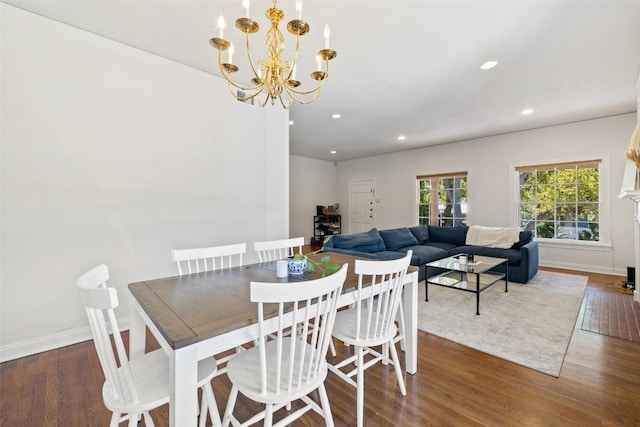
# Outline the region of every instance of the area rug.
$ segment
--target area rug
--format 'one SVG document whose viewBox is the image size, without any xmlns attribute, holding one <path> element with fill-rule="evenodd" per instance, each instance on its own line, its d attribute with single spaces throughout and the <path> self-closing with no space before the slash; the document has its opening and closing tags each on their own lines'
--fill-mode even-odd
<svg viewBox="0 0 640 427">
<path fill-rule="evenodd" d="M 429 284 L 429 302 L 424 301 L 424 282 L 420 283 L 419 315 L 418 324 L 420 329 L 438 336 L 553 376 L 558 378 L 575 325 L 587 283 L 589 277 L 552 272 L 540 271 L 527 284 L 509 283 L 509 293 L 504 293 L 504 282 L 498 282 L 480 294 L 480 316 L 475 314 L 475 294 Z"/>
</svg>

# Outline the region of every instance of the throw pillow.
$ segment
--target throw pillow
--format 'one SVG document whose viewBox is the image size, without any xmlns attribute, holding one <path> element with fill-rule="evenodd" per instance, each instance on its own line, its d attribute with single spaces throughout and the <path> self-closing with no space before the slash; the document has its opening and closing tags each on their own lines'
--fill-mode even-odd
<svg viewBox="0 0 640 427">
<path fill-rule="evenodd" d="M 417 226 L 409 228 L 409 229 L 416 238 L 419 244 L 421 245 L 428 242 L 429 240 L 429 226 L 427 225 L 419 225 L 421 226 Z"/>
<path fill-rule="evenodd" d="M 531 231 L 521 231 L 519 234 L 519 241 L 513 244 L 512 249 L 519 249 L 523 246 L 531 242 L 533 238 L 533 235 Z"/>
<path fill-rule="evenodd" d="M 381 230 L 379 232 L 383 240 L 388 251 L 395 251 L 398 249 L 410 246 L 417 245 L 418 241 L 411 231 L 407 228 L 397 228 L 399 229 Z"/>
<path fill-rule="evenodd" d="M 429 237 L 430 241 L 450 243 L 457 246 L 461 246 L 465 245 L 468 227 L 464 226 L 456 226 L 452 227 L 440 226 L 433 226 L 429 225 Z"/>
<path fill-rule="evenodd" d="M 367 232 L 351 234 L 346 235 L 342 234 L 334 235 L 332 239 L 333 246 L 340 249 L 353 250 L 363 252 L 373 252 L 384 251 L 386 248 L 384 242 L 377 229 L 375 228 Z"/>
</svg>

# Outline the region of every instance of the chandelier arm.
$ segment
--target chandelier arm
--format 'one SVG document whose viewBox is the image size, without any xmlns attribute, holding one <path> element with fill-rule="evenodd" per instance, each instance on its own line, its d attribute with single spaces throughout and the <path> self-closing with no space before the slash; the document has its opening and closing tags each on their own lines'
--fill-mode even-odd
<svg viewBox="0 0 640 427">
<path fill-rule="evenodd" d="M 223 67 L 221 67 L 221 71 L 227 82 L 228 89 L 232 96 L 238 100 L 244 102 L 248 101 L 264 92 L 265 87 L 264 82 L 256 86 L 252 87 L 245 86 L 237 83 L 232 80 L 229 75 Z M 239 96 L 237 92 L 234 93 L 234 89 L 233 88 L 241 90 L 244 92 L 249 92 L 250 94 L 246 96 Z M 258 97 L 259 104 L 263 107 L 266 103 L 260 102 L 260 98 Z"/>
<path fill-rule="evenodd" d="M 297 61 L 299 50 L 299 42 L 300 36 L 296 34 L 296 44 L 292 63 L 287 77 L 286 80 L 290 80 L 297 63 Z"/>
<path fill-rule="evenodd" d="M 315 95 L 311 98 L 306 100 L 301 98 L 295 95 L 299 95 L 299 93 L 292 92 L 291 90 L 287 89 L 286 91 L 289 97 L 294 101 L 300 104 L 309 104 L 313 102 L 319 97 L 320 93 L 319 87 L 314 91 L 309 91 L 304 94 L 309 94 L 313 93 Z"/>
<path fill-rule="evenodd" d="M 218 64 L 220 71 L 222 75 L 227 81 L 227 82 L 235 85 L 233 81 L 231 80 L 230 75 L 226 69 L 223 65 L 222 60 L 222 50 L 218 50 Z"/>
<path fill-rule="evenodd" d="M 291 95 L 291 94 L 287 92 L 289 103 L 288 101 L 288 105 L 283 98 L 282 93 L 278 96 L 279 100 L 281 104 L 284 109 L 289 109 L 295 100 Z"/>
<path fill-rule="evenodd" d="M 219 61 L 220 69 L 227 82 L 227 86 L 230 93 L 233 97 L 240 101 L 245 102 L 257 96 L 264 91 L 264 84 L 259 85 L 253 88 L 252 88 L 235 83 L 230 77 L 229 73 L 226 70 L 220 63 L 220 53 L 219 55 Z M 236 90 L 234 93 L 234 88 L 244 91 L 254 92 L 247 96 L 239 96 Z"/>
<path fill-rule="evenodd" d="M 264 83 L 263 81 L 262 83 L 262 78 L 258 78 L 259 76 L 258 72 L 257 72 L 251 55 L 249 37 L 249 32 L 245 32 L 245 45 L 248 61 L 254 75 L 256 79 L 260 81 L 261 83 L 256 86 L 256 88 L 260 85 L 263 89 L 264 87 Z M 259 65 L 258 68 L 259 70 Z"/>
<path fill-rule="evenodd" d="M 256 98 L 258 100 L 258 104 L 262 107 L 266 106 L 267 103 L 270 98 L 269 97 L 266 93 L 264 99 L 260 99 L 260 97 Z"/>
<path fill-rule="evenodd" d="M 227 86 L 230 93 L 233 97 L 240 101 L 244 102 L 249 100 L 259 94 L 261 92 L 258 92 L 254 93 L 249 96 L 239 96 L 236 90 L 234 93 L 234 88 L 236 88 L 231 81 L 227 81 Z"/>
<path fill-rule="evenodd" d="M 311 94 L 315 92 L 319 92 L 326 79 L 322 79 L 324 80 L 317 81 L 317 85 L 312 89 L 306 90 L 298 90 L 294 88 L 287 85 L 284 86 L 287 91 L 287 92 L 298 95 L 307 95 Z"/>
<path fill-rule="evenodd" d="M 278 97 L 278 101 L 279 99 L 280 103 L 284 109 L 288 109 L 290 107 L 290 103 L 288 107 L 286 104 L 285 104 L 281 94 Z"/>
<path fill-rule="evenodd" d="M 317 87 L 312 90 L 306 91 L 297 91 L 291 87 L 285 86 L 285 90 L 290 98 L 294 101 L 301 104 L 308 104 L 314 102 L 319 96 L 321 91 L 320 90 L 323 82 L 319 82 Z M 308 99 L 304 99 L 298 96 L 299 95 L 303 96 L 314 94 L 312 98 Z"/>
<path fill-rule="evenodd" d="M 287 86 L 285 86 L 287 92 L 292 94 L 304 96 L 312 94 L 320 91 L 322 84 L 323 83 L 319 83 L 314 89 L 303 91 L 297 90 Z"/>
<path fill-rule="evenodd" d="M 285 83 L 284 87 L 296 101 L 296 102 L 300 102 L 297 97 L 293 96 L 293 94 L 300 95 L 308 95 L 317 91 L 318 93 L 313 99 L 317 99 L 319 94 L 319 92 L 324 83 L 328 79 L 329 73 L 329 61 L 325 59 L 325 66 L 326 72 L 325 76 L 322 80 L 318 80 L 315 88 L 305 91 L 301 90 L 297 90 L 293 87 L 291 87 Z M 301 102 L 304 103 L 310 103 L 308 102 Z"/>
<path fill-rule="evenodd" d="M 262 92 L 263 91 L 258 91 L 249 95 L 242 97 L 244 96 L 238 96 L 236 93 L 235 95 L 231 89 L 232 85 L 228 85 L 232 95 L 240 101 L 245 102 L 257 97 L 258 101 L 260 102 L 260 98 L 258 97 Z"/>
<path fill-rule="evenodd" d="M 256 90 L 259 88 L 257 87 L 253 87 L 253 88 L 234 82 L 223 70 L 222 72 L 223 76 L 227 81 L 229 85 L 231 85 L 236 88 L 245 91 L 249 91 Z"/>
<path fill-rule="evenodd" d="M 222 76 L 226 79 L 228 83 L 241 90 L 246 91 L 251 91 L 255 90 L 262 91 L 264 85 L 262 84 L 251 87 L 247 86 L 237 83 L 231 79 L 231 74 L 223 65 L 221 58 L 222 54 L 220 50 L 218 53 L 218 63 Z"/>
</svg>

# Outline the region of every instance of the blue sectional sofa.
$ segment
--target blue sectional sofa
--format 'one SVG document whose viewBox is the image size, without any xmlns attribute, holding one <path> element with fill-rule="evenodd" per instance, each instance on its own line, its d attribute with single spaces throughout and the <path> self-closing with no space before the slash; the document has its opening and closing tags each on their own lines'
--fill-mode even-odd
<svg viewBox="0 0 640 427">
<path fill-rule="evenodd" d="M 367 232 L 345 235 L 334 235 L 325 245 L 322 251 L 348 254 L 360 257 L 382 260 L 387 260 L 401 258 L 409 250 L 413 251 L 411 265 L 419 266 L 419 281 L 425 280 L 425 264 L 440 259 L 462 253 L 503 258 L 508 258 L 509 280 L 521 283 L 527 283 L 538 271 L 539 254 L 538 243 L 533 240 L 531 232 L 525 231 L 519 233 L 519 241 L 507 249 L 491 247 L 465 245 L 468 227 L 464 226 L 448 227 L 422 225 L 420 226 L 381 230 L 373 229 Z M 504 272 L 504 266 L 498 266 L 495 271 Z M 439 272 L 435 269 L 429 269 L 430 274 Z"/>
</svg>

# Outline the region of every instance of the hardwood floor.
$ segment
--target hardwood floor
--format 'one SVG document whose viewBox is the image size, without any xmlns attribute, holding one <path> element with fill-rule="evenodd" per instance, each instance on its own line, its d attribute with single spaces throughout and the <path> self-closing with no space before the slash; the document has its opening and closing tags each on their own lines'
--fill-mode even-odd
<svg viewBox="0 0 640 427">
<path fill-rule="evenodd" d="M 400 396 L 392 367 L 379 365 L 368 370 L 366 375 L 365 426 L 629 426 L 640 425 L 640 343 L 581 330 L 582 317 L 581 313 L 559 378 L 555 378 L 420 331 L 418 374 L 406 375 L 407 397 Z M 0 426 L 13 427 L 34 426 L 107 426 L 111 413 L 102 405 L 101 392 L 103 379 L 92 341 L 78 344 L 0 364 Z M 355 426 L 355 390 L 330 373 L 326 383 L 336 426 Z M 227 377 L 214 378 L 214 387 L 219 408 L 223 410 L 230 387 Z M 588 288 L 606 291 L 608 283 L 619 281 L 621 277 L 590 274 Z M 151 413 L 157 426 L 168 425 L 168 409 L 166 405 Z M 294 425 L 302 426 L 322 425 L 322 419 L 311 412 Z M 236 407 L 247 414 L 257 406 L 242 398 Z M 338 352 L 343 354 L 349 350 L 338 344 Z"/>
<path fill-rule="evenodd" d="M 585 314 L 581 327 L 584 330 L 629 340 L 640 343 L 640 305 L 633 302 L 633 300 L 630 295 L 619 291 L 613 292 L 608 288 L 604 290 L 589 288 L 584 296 Z"/>
</svg>

